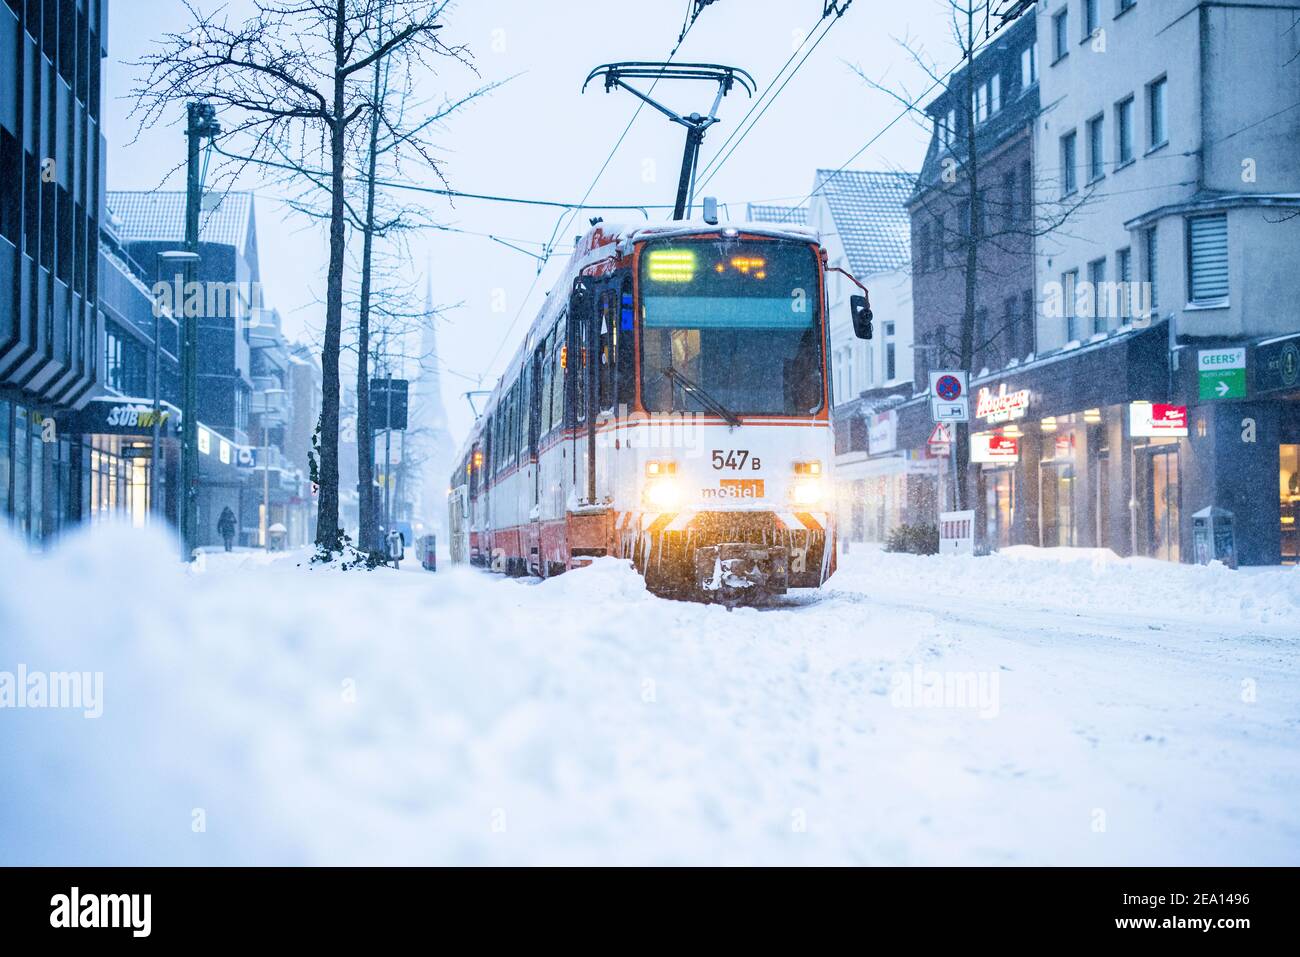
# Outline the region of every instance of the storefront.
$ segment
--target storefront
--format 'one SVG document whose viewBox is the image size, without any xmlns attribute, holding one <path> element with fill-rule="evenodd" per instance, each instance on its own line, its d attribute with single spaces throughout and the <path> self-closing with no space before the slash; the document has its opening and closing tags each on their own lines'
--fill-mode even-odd
<svg viewBox="0 0 1300 957">
<path fill-rule="evenodd" d="M 151 514 L 161 514 L 166 522 L 175 526 L 178 512 L 173 491 L 177 487 L 179 412 L 172 404 L 162 402 L 158 416 L 159 447 L 157 461 L 159 473 L 154 483 L 154 413 L 152 400 L 120 397 L 100 397 L 89 401 L 83 409 L 64 415 L 63 429 L 75 442 L 80 466 L 78 488 L 81 519 L 90 523 L 124 520 L 139 528 L 148 523 Z M 156 509 L 153 497 L 156 491 L 159 498 Z"/>
<path fill-rule="evenodd" d="M 854 409 L 850 414 L 859 416 L 863 427 L 852 432 L 866 438 L 865 447 L 849 448 L 837 455 L 835 473 L 840 541 L 846 545 L 856 542 L 884 542 L 897 525 L 931 520 L 934 509 L 941 462 L 923 450 L 900 449 L 898 439 L 899 411 L 895 408 L 866 408 Z M 848 429 L 847 424 L 839 420 L 836 429 Z"/>
<path fill-rule="evenodd" d="M 68 525 L 79 520 L 79 503 L 76 491 L 78 450 L 50 412 L 13 398 L 0 397 L 0 523 L 8 524 L 16 534 L 35 544 L 51 539 Z"/>
</svg>

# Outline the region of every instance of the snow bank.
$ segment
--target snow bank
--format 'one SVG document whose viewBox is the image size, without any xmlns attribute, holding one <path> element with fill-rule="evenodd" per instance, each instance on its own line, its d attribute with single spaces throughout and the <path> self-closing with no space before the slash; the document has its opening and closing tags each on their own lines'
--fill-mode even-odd
<svg viewBox="0 0 1300 957">
<path fill-rule="evenodd" d="M 938 584 L 1010 601 L 1030 585 L 1066 605 L 1117 589 L 1134 597 L 1141 564 L 1011 555 L 966 561 L 855 554 L 824 594 L 794 596 L 780 609 L 734 611 L 655 599 L 627 565 L 609 558 L 542 584 L 462 570 L 310 568 L 303 555 L 209 554 L 198 569 L 174 562 L 174 543 L 148 531 L 100 527 L 39 558 L 0 536 L 0 670 L 101 674 L 101 717 L 73 708 L 0 709 L 0 864 L 971 863 L 1296 863 L 1300 846 L 1293 822 L 1295 691 L 1278 646 L 1232 645 L 1225 657 L 1165 669 L 1165 649 L 1134 628 L 1120 669 L 1054 628 L 1059 615 L 1041 615 L 1046 631 L 1019 645 L 928 611 L 898 607 Z M 1143 613 L 1196 606 L 1212 588 L 1275 615 L 1291 597 L 1246 575 L 1158 566 L 1172 580 Z M 1002 695 L 983 711 L 897 706 L 895 681 L 928 670 L 977 674 Z M 1237 702 L 1233 658 L 1254 659 L 1262 695 L 1254 712 Z M 1099 840 L 1089 817 L 1097 806 L 1111 814 L 1109 836 Z"/>
<path fill-rule="evenodd" d="M 1122 558 L 1108 549 L 1013 546 L 987 556 L 918 556 L 886 553 L 856 545 L 853 552 L 841 557 L 840 569 L 829 584 L 831 588 L 874 596 L 930 595 L 939 611 L 949 606 L 954 599 L 1053 608 L 1072 613 L 1125 611 L 1137 618 L 1165 621 L 1213 621 L 1231 624 L 1250 622 L 1268 626 L 1291 626 L 1294 637 L 1300 642 L 1300 566 L 1233 570 L 1217 562 L 1207 566 L 1177 564 L 1142 557 Z"/>
</svg>

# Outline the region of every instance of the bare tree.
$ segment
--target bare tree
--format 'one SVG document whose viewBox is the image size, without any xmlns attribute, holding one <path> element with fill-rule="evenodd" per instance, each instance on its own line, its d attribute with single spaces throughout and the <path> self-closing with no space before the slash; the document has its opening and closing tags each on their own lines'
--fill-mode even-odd
<svg viewBox="0 0 1300 957">
<path fill-rule="evenodd" d="M 426 137 L 428 123 L 407 120 L 374 95 L 373 69 L 390 63 L 401 70 L 442 56 L 469 64 L 465 47 L 444 45 L 439 36 L 447 0 L 257 0 L 257 15 L 237 24 L 221 13 L 203 13 L 189 0 L 183 0 L 193 22 L 184 32 L 165 34 L 158 50 L 135 64 L 145 72 L 134 91 L 135 111 L 142 127 L 158 123 L 176 103 L 203 98 L 218 107 L 224 129 L 221 139 L 242 145 L 244 160 L 271 162 L 325 189 L 329 199 L 325 327 L 321 354 L 323 394 L 320 428 L 318 554 L 327 558 L 344 545 L 339 518 L 338 460 L 341 344 L 347 216 L 347 174 L 349 157 L 377 123 L 436 172 L 438 167 Z"/>
<path fill-rule="evenodd" d="M 872 88 L 893 98 L 925 130 L 941 136 L 951 152 L 942 161 L 941 185 L 914 179 L 914 193 L 928 193 L 923 202 L 937 231 L 938 248 L 955 258 L 962 275 L 963 304 L 955 347 L 944 340 L 928 344 L 939 360 L 971 371 L 977 357 L 1009 331 L 1010 322 L 994 329 L 980 327 L 977 321 L 979 283 L 1004 279 L 990 253 L 1020 251 L 1032 256 L 1032 240 L 1061 230 L 1075 213 L 1092 198 L 1087 189 L 1060 202 L 1040 203 L 1031 198 L 1023 216 L 1017 214 L 1024 202 L 1017 196 L 996 197 L 984 183 L 974 59 L 989 28 L 990 4 L 984 0 L 945 0 L 951 23 L 951 38 L 960 55 L 961 67 L 944 73 L 909 37 L 896 42 L 929 80 L 930 100 L 943 97 L 954 106 L 950 116 L 931 116 L 922 101 L 927 98 L 868 76 L 859 66 L 851 67 Z M 968 485 L 970 453 L 969 426 L 956 428 L 957 508 L 965 511 L 972 499 Z M 1032 183 L 1032 198 L 1041 191 Z"/>
</svg>

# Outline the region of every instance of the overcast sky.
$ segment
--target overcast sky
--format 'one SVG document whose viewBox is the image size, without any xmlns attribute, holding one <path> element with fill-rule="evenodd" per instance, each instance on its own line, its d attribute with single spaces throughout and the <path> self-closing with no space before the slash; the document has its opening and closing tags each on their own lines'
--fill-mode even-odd
<svg viewBox="0 0 1300 957">
<path fill-rule="evenodd" d="M 473 192 L 576 202 L 581 199 L 637 105 L 627 92 L 604 93 L 598 82 L 580 95 L 582 80 L 599 63 L 621 60 L 663 60 L 676 42 L 687 3 L 683 0 L 480 0 L 450 6 L 444 41 L 469 45 L 481 78 L 450 62 L 426 79 L 421 95 L 437 101 L 519 73 L 518 78 L 449 120 L 439 135 L 445 175 L 453 188 Z M 856 0 L 706 189 L 741 219 L 746 201 L 797 202 L 807 194 L 817 168 L 837 168 L 900 112 L 896 104 L 855 76 L 848 63 L 860 64 L 868 74 L 919 92 L 926 81 L 895 41 L 908 36 L 946 69 L 955 59 L 943 0 L 902 3 Z M 461 393 L 495 380 L 567 257 L 556 256 L 537 280 L 535 260 L 484 238 L 432 231 L 415 240 L 411 271 L 421 284 L 429 262 L 435 303 L 460 304 L 439 327 L 444 398 L 457 441 L 473 418 Z M 128 95 L 137 71 L 131 66 L 165 30 L 184 30 L 188 14 L 175 0 L 111 0 L 105 119 L 109 189 L 150 189 L 184 156 L 179 125 L 146 131 L 136 142 Z M 703 11 L 676 58 L 678 62 L 716 62 L 739 66 L 752 73 L 761 92 L 821 14 L 823 0 L 717 0 Z M 273 188 L 250 178 L 239 185 L 255 192 L 262 275 L 268 304 L 281 309 L 288 335 L 312 341 L 321 324 L 326 254 L 324 231 L 291 214 Z M 682 129 L 645 109 L 594 189 L 590 201 L 623 204 L 671 204 L 683 145 Z M 440 223 L 540 244 L 555 230 L 561 212 L 506 204 L 425 197 Z M 851 168 L 916 170 L 924 153 L 925 137 L 913 122 L 896 123 Z M 750 106 L 738 90 L 726 99 L 701 153 L 706 163 Z M 707 85 L 660 85 L 655 94 L 685 112 L 707 110 L 712 95 Z M 585 228 L 594 211 L 576 216 L 560 233 L 563 247 Z M 250 0 L 228 0 L 231 16 L 244 16 Z M 166 180 L 165 188 L 183 189 L 183 174 Z M 423 184 L 438 185 L 432 173 L 420 172 Z M 211 0 L 196 0 L 202 10 L 218 6 Z"/>
</svg>

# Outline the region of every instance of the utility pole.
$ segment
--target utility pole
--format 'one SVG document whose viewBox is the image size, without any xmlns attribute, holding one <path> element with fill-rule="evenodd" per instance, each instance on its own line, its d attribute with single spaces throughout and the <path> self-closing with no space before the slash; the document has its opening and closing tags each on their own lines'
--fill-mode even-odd
<svg viewBox="0 0 1300 957">
<path fill-rule="evenodd" d="M 165 514 L 158 496 L 159 480 L 158 474 L 161 464 L 160 444 L 161 432 L 161 391 L 160 368 L 162 303 L 156 300 L 153 305 L 154 319 L 153 375 L 154 389 L 150 487 L 150 510 L 161 515 Z M 177 250 L 167 250 L 157 254 L 160 261 L 176 268 L 174 279 L 182 282 L 180 295 L 173 295 L 172 315 L 175 319 L 180 314 L 179 322 L 183 323 L 184 301 L 184 289 L 182 273 L 187 265 L 200 259 L 197 253 Z M 175 495 L 176 491 L 170 491 L 169 495 Z M 181 489 L 186 488 L 182 480 Z M 178 516 L 182 522 L 184 517 Z"/>
<path fill-rule="evenodd" d="M 390 491 L 391 485 L 391 430 L 392 396 L 392 382 L 391 367 L 388 367 L 386 378 L 385 446 L 384 457 L 384 505 L 385 537 L 389 534 L 392 528 Z"/>
<path fill-rule="evenodd" d="M 182 390 L 182 443 L 179 512 L 183 561 L 191 561 L 198 537 L 197 520 L 197 495 L 198 475 L 197 422 L 198 389 L 197 384 L 197 317 L 182 305 L 179 316 L 182 339 L 180 351 Z M 221 133 L 213 105 L 203 102 L 189 102 L 187 106 L 187 181 L 184 249 L 194 257 L 185 260 L 185 289 L 195 277 L 194 261 L 198 258 L 199 231 L 202 185 L 200 177 L 201 142 Z"/>
</svg>

